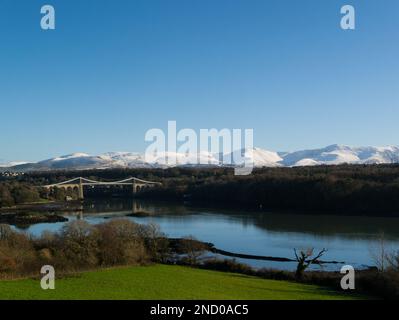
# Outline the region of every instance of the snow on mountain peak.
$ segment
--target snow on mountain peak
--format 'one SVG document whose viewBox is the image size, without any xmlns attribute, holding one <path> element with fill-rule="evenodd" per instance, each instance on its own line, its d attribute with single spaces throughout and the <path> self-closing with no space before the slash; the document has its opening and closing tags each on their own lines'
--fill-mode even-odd
<svg viewBox="0 0 399 320">
<path fill-rule="evenodd" d="M 51 159 L 51 160 L 55 161 L 59 161 L 71 159 L 78 158 L 86 157 L 90 157 L 91 156 L 85 153 L 74 153 L 72 154 L 66 155 Z"/>
<path fill-rule="evenodd" d="M 0 164 L 0 168 L 13 167 L 13 166 L 22 165 L 27 163 L 29 162 L 23 161 L 14 161 L 12 162 L 6 163 L 2 163 Z"/>
<path fill-rule="evenodd" d="M 353 147 L 342 145 L 331 145 L 324 148 L 318 149 L 298 151 L 284 155 L 282 163 L 286 166 L 311 165 L 317 164 L 334 165 L 346 163 L 351 164 L 362 164 L 385 163 L 395 163 L 399 162 L 399 148 L 394 146 L 384 147 Z"/>
<path fill-rule="evenodd" d="M 166 152 L 151 156 L 142 153 L 126 152 L 109 152 L 98 155 L 91 155 L 84 153 L 75 153 L 46 160 L 35 163 L 18 163 L 7 165 L 1 165 L 2 171 L 5 167 L 27 171 L 31 170 L 78 169 L 94 169 L 119 167 L 134 168 L 152 168 L 156 167 L 163 168 L 177 166 L 193 166 L 200 165 L 223 166 L 239 166 L 252 161 L 255 167 L 274 167 L 285 166 L 289 167 L 300 166 L 329 165 L 335 165 L 344 163 L 353 164 L 370 164 L 399 163 L 399 146 L 375 147 L 352 147 L 334 144 L 323 148 L 280 153 L 259 148 L 244 149 L 228 154 L 213 154 L 207 151 L 191 154 L 172 152 Z"/>
</svg>

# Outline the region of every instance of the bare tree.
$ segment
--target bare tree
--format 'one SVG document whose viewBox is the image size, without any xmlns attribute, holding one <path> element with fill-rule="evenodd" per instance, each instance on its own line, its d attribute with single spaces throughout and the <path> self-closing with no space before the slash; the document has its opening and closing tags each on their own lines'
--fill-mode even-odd
<svg viewBox="0 0 399 320">
<path fill-rule="evenodd" d="M 311 264 L 318 263 L 318 259 L 324 255 L 324 254 L 327 250 L 324 248 L 314 257 L 312 258 L 314 250 L 314 248 L 310 248 L 305 251 L 301 250 L 299 254 L 299 256 L 296 249 L 294 249 L 295 256 L 298 263 L 295 275 L 297 280 L 301 280 L 303 278 L 303 274 L 304 272 Z"/>
<path fill-rule="evenodd" d="M 139 232 L 145 240 L 146 247 L 150 254 L 152 258 L 156 261 L 164 262 L 168 260 L 170 256 L 169 241 L 167 237 L 161 230 L 159 225 L 152 223 L 148 223 L 150 224 L 144 226 L 142 225 L 140 226 L 140 230 Z"/>
<path fill-rule="evenodd" d="M 377 244 L 375 247 L 370 248 L 370 254 L 379 271 L 384 272 L 386 268 L 386 264 L 388 263 L 389 255 L 386 248 L 385 234 L 382 232 L 380 232 Z"/>
<path fill-rule="evenodd" d="M 5 224 L 0 224 L 0 241 L 4 240 L 8 240 L 14 232 L 13 231 L 9 225 Z"/>
<path fill-rule="evenodd" d="M 192 236 L 187 236 L 182 239 L 181 242 L 183 249 L 186 255 L 186 260 L 189 264 L 193 265 L 197 264 L 199 259 L 204 253 L 206 249 L 206 246 L 201 242 Z"/>
</svg>

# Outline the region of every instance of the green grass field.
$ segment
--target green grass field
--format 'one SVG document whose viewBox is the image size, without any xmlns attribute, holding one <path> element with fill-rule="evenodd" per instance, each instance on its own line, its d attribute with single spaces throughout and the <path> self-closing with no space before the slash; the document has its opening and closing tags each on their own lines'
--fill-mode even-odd
<svg viewBox="0 0 399 320">
<path fill-rule="evenodd" d="M 146 299 L 350 299 L 355 297 L 349 295 L 345 295 L 316 286 L 299 284 L 283 281 L 268 280 L 236 274 L 210 271 L 178 266 L 154 265 L 155 266 L 116 268 L 84 273 L 56 280 L 55 290 L 45 290 L 41 289 L 39 280 L 28 279 L 22 280 L 0 281 L 0 299 Z"/>
</svg>

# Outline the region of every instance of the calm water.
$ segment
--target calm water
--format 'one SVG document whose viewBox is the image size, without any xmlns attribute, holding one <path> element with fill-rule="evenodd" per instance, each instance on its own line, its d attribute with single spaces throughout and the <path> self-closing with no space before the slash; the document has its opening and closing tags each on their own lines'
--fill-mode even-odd
<svg viewBox="0 0 399 320">
<path fill-rule="evenodd" d="M 214 243 L 217 248 L 238 253 L 293 258 L 293 248 L 305 248 L 314 247 L 315 250 L 325 248 L 329 250 L 323 259 L 341 261 L 352 265 L 356 268 L 363 268 L 367 265 L 374 265 L 372 255 L 377 251 L 383 231 L 385 246 L 388 250 L 399 250 L 399 218 L 351 217 L 342 217 L 326 215 L 311 215 L 276 213 L 269 213 L 204 209 L 163 203 L 149 202 L 143 202 L 119 199 L 108 200 L 86 201 L 81 212 L 64 214 L 70 221 L 77 219 L 84 219 L 90 223 L 100 223 L 112 218 L 122 217 L 129 213 L 141 211 L 148 212 L 152 216 L 138 217 L 126 217 L 138 223 L 157 223 L 166 234 L 171 237 L 179 237 L 191 235 L 200 240 Z M 295 263 L 287 263 L 241 259 L 236 259 L 256 267 L 271 267 L 280 269 L 291 270 L 295 268 Z M 62 227 L 63 223 L 37 224 L 23 230 L 39 236 L 44 230 L 57 231 Z M 325 265 L 324 270 L 332 270 L 339 269 L 341 265 Z M 317 265 L 313 269 L 320 269 Z"/>
</svg>

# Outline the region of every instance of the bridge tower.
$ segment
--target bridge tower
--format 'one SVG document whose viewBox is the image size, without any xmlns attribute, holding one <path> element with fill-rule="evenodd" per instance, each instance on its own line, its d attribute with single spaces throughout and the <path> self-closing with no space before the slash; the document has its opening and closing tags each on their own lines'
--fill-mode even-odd
<svg viewBox="0 0 399 320">
<path fill-rule="evenodd" d="M 78 189 L 78 194 L 79 200 L 83 200 L 84 199 L 83 186 L 82 182 L 82 178 L 80 176 L 79 180 Z"/>
<path fill-rule="evenodd" d="M 133 195 L 136 194 L 136 184 L 134 179 L 132 182 L 132 191 Z"/>
</svg>

